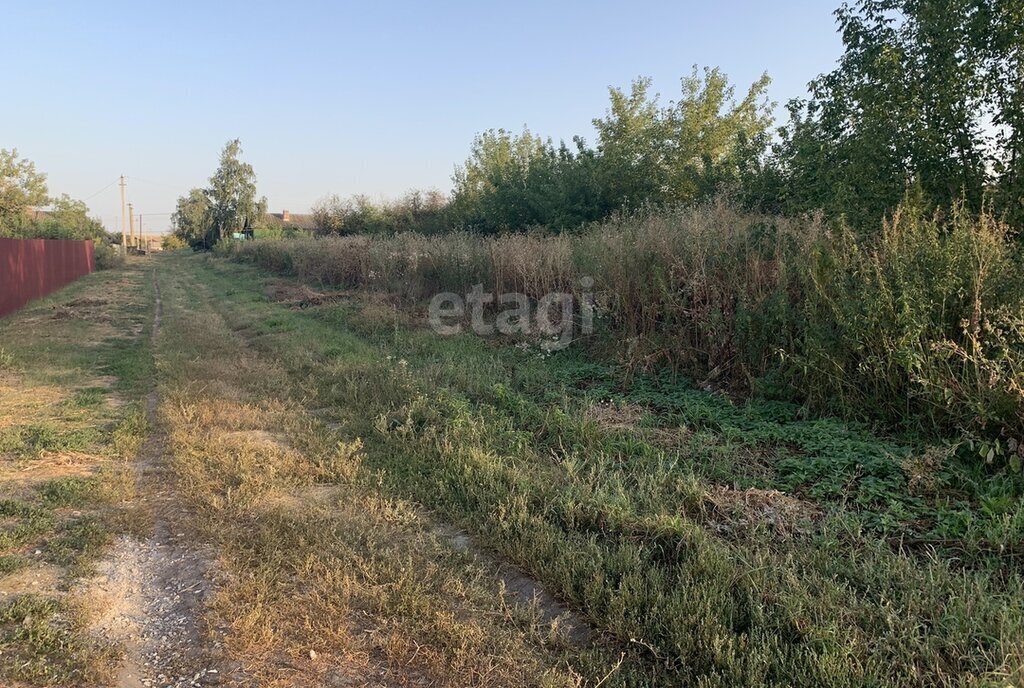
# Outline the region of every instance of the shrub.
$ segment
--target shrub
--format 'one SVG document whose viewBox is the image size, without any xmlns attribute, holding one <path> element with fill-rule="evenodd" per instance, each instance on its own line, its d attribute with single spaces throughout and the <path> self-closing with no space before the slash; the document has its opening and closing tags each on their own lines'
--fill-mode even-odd
<svg viewBox="0 0 1024 688">
<path fill-rule="evenodd" d="M 119 268 L 124 266 L 125 262 L 125 258 L 122 254 L 119 246 L 115 246 L 103 241 L 95 241 L 94 248 L 95 265 L 97 270 L 103 270 Z"/>
<path fill-rule="evenodd" d="M 162 250 L 169 251 L 179 250 L 185 248 L 187 244 L 184 239 L 175 234 L 170 234 L 163 236 L 161 242 Z"/>
<path fill-rule="evenodd" d="M 1020 252 L 1005 226 L 986 214 L 977 219 L 957 207 L 947 222 L 908 207 L 896 212 L 877 242 L 859 241 L 846 232 L 815 252 L 809 264 L 808 289 L 803 305 L 805 326 L 793 358 L 800 386 L 814 406 L 912 425 L 925 421 L 934 427 L 981 433 L 1018 441 L 1024 422 L 1024 287 L 1020 279 Z"/>
</svg>

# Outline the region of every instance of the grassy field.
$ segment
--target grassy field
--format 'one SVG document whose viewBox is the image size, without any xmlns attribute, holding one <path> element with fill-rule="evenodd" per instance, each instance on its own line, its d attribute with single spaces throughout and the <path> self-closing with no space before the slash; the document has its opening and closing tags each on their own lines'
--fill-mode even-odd
<svg viewBox="0 0 1024 688">
<path fill-rule="evenodd" d="M 153 378 L 174 493 L 190 537 L 215 553 L 217 587 L 203 614 L 209 642 L 221 645 L 222 673 L 241 685 L 521 686 L 1014 685 L 1024 681 L 1024 617 L 1020 546 L 1024 525 L 1019 486 L 959 464 L 940 447 L 921 446 L 832 419 L 806 418 L 796 406 L 774 402 L 737 404 L 667 375 L 637 373 L 571 350 L 553 354 L 470 336 L 440 338 L 422 325 L 422 315 L 376 292 L 326 293 L 211 256 L 175 254 L 88 279 L 0 324 L 4 389 L 0 434 L 6 519 L 11 567 L 53 565 L 67 578 L 85 570 L 115 533 L 144 530 L 145 499 L 134 495 L 125 464 L 148 431 L 139 408 Z M 44 595 L 22 594 L 11 573 L 0 579 L 4 599 L 0 667 L 7 679 L 52 686 L 103 683 L 119 653 L 84 634 L 89 612 L 56 586 Z M 589 634 L 570 631 L 578 617 L 555 618 L 543 597 L 527 605 L 508 583 L 501 560 L 531 575 L 590 626 Z M 24 483 L 8 473 L 55 458 L 82 476 Z M 103 317 L 71 318 L 60 315 L 77 298 L 107 294 Z M 161 289 L 163 322 L 152 347 L 146 346 L 153 299 L 151 273 Z"/>
<path fill-rule="evenodd" d="M 422 504 L 440 519 L 459 525 L 544 582 L 588 618 L 627 661 L 607 682 L 629 685 L 958 685 L 1003 685 L 1022 680 L 1024 612 L 1021 607 L 1020 544 L 1024 519 L 1017 486 L 954 465 L 941 449 L 906 445 L 833 420 L 802 419 L 794 406 L 769 402 L 739 406 L 668 377 L 635 375 L 569 352 L 548 356 L 471 337 L 439 338 L 379 296 L 352 294 L 301 309 L 289 301 L 288 283 L 234 264 L 174 257 L 218 298 L 211 304 L 256 352 L 273 360 L 301 391 L 303 403 L 350 442 L 360 440 L 362 460 L 355 479 L 393 497 Z"/>
</svg>

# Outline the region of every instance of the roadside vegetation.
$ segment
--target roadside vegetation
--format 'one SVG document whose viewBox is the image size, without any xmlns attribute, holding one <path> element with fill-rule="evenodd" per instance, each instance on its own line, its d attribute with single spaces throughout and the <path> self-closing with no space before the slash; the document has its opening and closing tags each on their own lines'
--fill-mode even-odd
<svg viewBox="0 0 1024 688">
<path fill-rule="evenodd" d="M 820 218 L 790 219 L 753 214 L 722 202 L 694 208 L 613 220 L 571 235 L 511 234 L 493 238 L 463 233 L 429 237 L 413 234 L 237 243 L 225 247 L 225 255 L 323 287 L 369 290 L 393 298 L 405 306 L 420 306 L 438 292 L 467 293 L 477 283 L 496 293 L 520 292 L 536 300 L 553 291 L 584 297 L 584 278 L 592 278 L 599 331 L 574 345 L 644 372 L 658 367 L 734 396 L 796 402 L 817 415 L 834 414 L 917 435 L 922 439 L 959 438 L 961 453 L 994 469 L 1020 470 L 1024 403 L 1024 292 L 1018 277 L 1024 265 L 1010 229 L 987 214 L 976 218 L 960 207 L 948 218 L 931 217 L 911 204 L 899 211 L 876 238 L 829 231 Z"/>
<path fill-rule="evenodd" d="M 640 370 L 574 349 L 548 354 L 536 349 L 502 345 L 470 335 L 441 338 L 424 326 L 417 310 L 369 290 L 321 292 L 231 263 L 180 257 L 180 271 L 220 296 L 210 304 L 277 371 L 254 374 L 267 388 L 284 389 L 283 375 L 300 387 L 304 406 L 360 450 L 350 478 L 391 498 L 422 504 L 537 577 L 587 617 L 625 661 L 605 685 L 1000 685 L 1018 683 L 1024 654 L 1019 545 L 1024 525 L 1019 481 L 958 459 L 949 447 L 875 434 L 861 424 L 805 417 L 796 405 L 764 399 L 740 404 L 721 394 L 702 391 L 664 369 Z M 242 483 L 229 483 L 238 500 L 262 483 L 261 470 Z M 591 685 L 600 676 L 573 665 Z"/>
<path fill-rule="evenodd" d="M 334 409 L 319 409 L 306 376 L 263 346 L 271 333 L 285 334 L 293 327 L 287 307 L 268 305 L 253 282 L 241 290 L 232 285 L 234 277 L 213 272 L 197 258 L 176 254 L 160 258 L 159 274 L 165 314 L 156 353 L 160 384 L 160 421 L 166 429 L 179 506 L 188 513 L 197 538 L 217 548 L 219 586 L 207 616 L 240 682 L 265 686 L 327 685 L 580 686 L 585 678 L 614 674 L 621 655 L 603 645 L 579 647 L 556 620 L 546 621 L 539 603 L 504 594 L 493 563 L 453 546 L 453 535 L 415 500 L 380 488 L 385 475 L 367 464 L 363 436 L 334 421 Z M 358 354 L 353 363 L 370 359 L 374 348 L 345 335 Z"/>
<path fill-rule="evenodd" d="M 121 649 L 89 633 L 90 601 L 79 594 L 79 581 L 90 574 L 94 564 L 117 534 L 139 532 L 147 526 L 134 498 L 134 474 L 130 465 L 148 430 L 141 399 L 153 374 L 150 353 L 145 343 L 151 299 L 145 271 L 137 264 L 126 270 L 93 274 L 3 320 L 0 330 L 0 599 L 0 682 L 4 685 L 93 685 L 114 675 Z"/>
</svg>

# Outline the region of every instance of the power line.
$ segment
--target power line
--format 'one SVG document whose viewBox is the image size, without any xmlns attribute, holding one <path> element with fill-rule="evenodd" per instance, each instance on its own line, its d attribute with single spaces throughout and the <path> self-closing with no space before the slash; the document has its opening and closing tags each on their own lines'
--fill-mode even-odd
<svg viewBox="0 0 1024 688">
<path fill-rule="evenodd" d="M 84 198 L 83 202 L 91 199 L 110 188 L 118 183 L 119 179 L 116 179 L 98 191 Z"/>
</svg>

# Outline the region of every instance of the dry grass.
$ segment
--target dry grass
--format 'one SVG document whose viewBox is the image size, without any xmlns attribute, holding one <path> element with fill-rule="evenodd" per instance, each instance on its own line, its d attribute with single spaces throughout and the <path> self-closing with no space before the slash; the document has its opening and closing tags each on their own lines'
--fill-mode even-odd
<svg viewBox="0 0 1024 688">
<path fill-rule="evenodd" d="M 1020 578 L 1015 570 L 1021 520 L 1017 483 L 974 476 L 947 465 L 924 500 L 910 494 L 902 462 L 910 447 L 832 419 L 807 419 L 792 405 L 769 402 L 738 404 L 662 374 L 644 373 L 570 351 L 548 358 L 468 337 L 440 338 L 425 329 L 365 324 L 358 305 L 362 297 L 301 312 L 256 299 L 264 274 L 208 259 L 181 266 L 216 294 L 235 287 L 238 297 L 212 303 L 254 350 L 278 362 L 329 429 L 363 441 L 360 476 L 385 494 L 426 504 L 548 584 L 599 629 L 622 640 L 627 662 L 606 684 L 667 685 L 952 685 L 1020 682 Z M 596 684 L 609 664 L 579 674 Z M 942 528 L 946 539 L 930 540 Z"/>
<path fill-rule="evenodd" d="M 241 335 L 258 336 L 246 327 L 235 333 L 188 274 L 164 272 L 165 318 L 157 359 L 162 375 L 160 414 L 168 434 L 180 496 L 193 515 L 198 534 L 219 548 L 225 582 L 213 600 L 211 625 L 225 629 L 225 651 L 250 680 L 265 686 L 325 685 L 436 686 L 578 686 L 583 680 L 567 663 L 559 637 L 532 610 L 505 601 L 497 579 L 487 575 L 471 554 L 457 551 L 418 507 L 380 495 L 371 475 L 362 469 L 362 441 L 331 428 L 302 405 L 302 386 L 272 359 L 261 354 Z"/>
<path fill-rule="evenodd" d="M 117 647 L 89 633 L 90 611 L 71 591 L 74 580 L 87 573 L 116 533 L 138 531 L 144 520 L 135 503 L 134 477 L 130 464 L 146 432 L 139 405 L 148 367 L 146 345 L 138 340 L 149 313 L 148 287 L 142 265 L 135 264 L 124 272 L 92 275 L 0 322 L 0 351 L 4 352 L 0 381 L 0 501 L 4 514 L 0 543 L 0 681 L 5 685 L 90 685 L 110 679 L 118 659 Z"/>
<path fill-rule="evenodd" d="M 823 517 L 823 510 L 815 503 L 792 496 L 780 491 L 749 488 L 741 490 L 718 486 L 707 492 L 705 499 L 715 512 L 715 520 L 722 532 L 732 532 L 738 529 L 748 529 L 767 528 L 779 536 L 807 535 L 814 530 L 816 522 Z"/>
<path fill-rule="evenodd" d="M 956 208 L 942 218 L 927 217 L 912 207 L 899 212 L 872 237 L 826 227 L 818 217 L 771 217 L 744 212 L 721 200 L 698 207 L 607 220 L 573 234 L 347 236 L 312 240 L 257 242 L 227 247 L 235 259 L 296 276 L 312 284 L 374 291 L 416 305 L 441 292 L 467 293 L 476 283 L 495 293 L 521 292 L 535 300 L 554 291 L 584 297 L 583 277 L 593 278 L 598 337 L 587 337 L 642 371 L 661 366 L 683 373 L 705 388 L 744 395 L 761 390 L 808 405 L 815 411 L 880 422 L 895 427 L 979 438 L 1000 465 L 1021 463 L 1024 452 L 1006 449 L 1007 437 L 1024 448 L 1019 429 L 1024 421 L 1024 290 L 1020 287 L 1021 251 L 1009 228 L 990 216 L 974 217 Z"/>
</svg>

